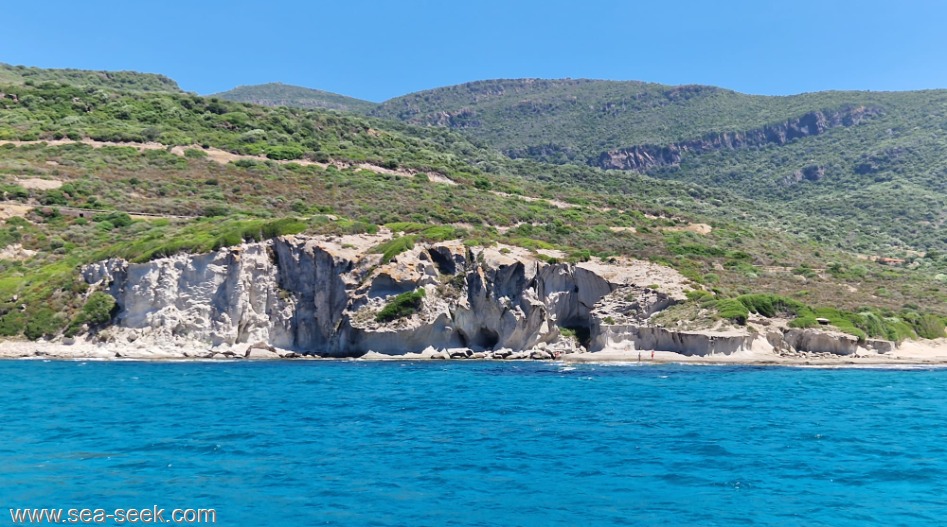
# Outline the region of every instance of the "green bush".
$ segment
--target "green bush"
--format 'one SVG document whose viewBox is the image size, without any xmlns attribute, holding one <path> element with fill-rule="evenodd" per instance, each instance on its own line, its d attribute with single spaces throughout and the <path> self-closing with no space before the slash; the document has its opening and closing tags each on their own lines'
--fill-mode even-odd
<svg viewBox="0 0 947 527">
<path fill-rule="evenodd" d="M 376 224 L 358 220 L 352 220 L 344 218 L 340 218 L 337 222 L 334 223 L 332 230 L 340 234 L 376 234 L 379 230 Z"/>
<path fill-rule="evenodd" d="M 920 317 L 914 326 L 918 336 L 928 339 L 933 339 L 945 337 L 945 324 L 943 319 L 934 315 L 927 314 Z"/>
<path fill-rule="evenodd" d="M 260 162 L 252 159 L 240 159 L 231 162 L 236 166 L 242 168 L 252 168 L 257 166 L 261 164 Z"/>
<path fill-rule="evenodd" d="M 815 278 L 817 275 L 813 269 L 807 264 L 803 264 L 798 267 L 791 270 L 792 273 L 798 275 L 803 276 L 807 278 Z"/>
<path fill-rule="evenodd" d="M 269 239 L 287 235 L 298 234 L 305 231 L 307 227 L 306 223 L 294 218 L 284 218 L 269 222 L 263 225 L 261 229 L 262 239 Z"/>
<path fill-rule="evenodd" d="M 110 230 L 113 228 L 121 228 L 132 224 L 133 222 L 132 218 L 125 212 L 113 212 L 94 215 L 91 219 L 95 222 L 101 223 L 108 222 L 111 226 L 106 230 Z"/>
<path fill-rule="evenodd" d="M 585 249 L 580 250 L 576 250 L 572 251 L 568 254 L 568 260 L 572 263 L 585 262 L 590 261 L 592 256 L 591 251 Z"/>
<path fill-rule="evenodd" d="M 813 310 L 813 316 L 817 318 L 824 318 L 829 320 L 831 325 L 840 331 L 855 336 L 860 340 L 865 340 L 868 336 L 865 330 L 858 326 L 867 326 L 860 315 L 846 312 L 833 308 L 817 308 Z"/>
<path fill-rule="evenodd" d="M 876 313 L 870 311 L 857 314 L 858 319 L 855 324 L 858 328 L 863 330 L 870 337 L 874 337 L 889 338 L 889 330 L 887 322 Z"/>
<path fill-rule="evenodd" d="M 426 224 L 413 222 L 396 222 L 385 224 L 385 227 L 389 229 L 394 233 L 403 232 L 407 234 L 417 233 L 429 228 L 430 226 Z"/>
<path fill-rule="evenodd" d="M 226 247 L 232 247 L 243 243 L 244 239 L 243 231 L 238 229 L 225 233 L 217 238 L 212 249 L 217 250 Z"/>
<path fill-rule="evenodd" d="M 700 302 L 707 300 L 713 299 L 714 297 L 713 293 L 703 290 L 688 290 L 684 292 L 688 300 Z"/>
<path fill-rule="evenodd" d="M 4 336 L 6 337 L 19 335 L 24 331 L 26 324 L 26 319 L 23 313 L 18 311 L 10 312 L 0 317 L 0 336 Z"/>
<path fill-rule="evenodd" d="M 205 217 L 213 217 L 226 216 L 230 214 L 230 208 L 225 205 L 208 205 L 203 208 L 201 215 Z"/>
<path fill-rule="evenodd" d="M 783 296 L 768 294 L 747 294 L 742 295 L 737 298 L 749 311 L 769 318 L 777 316 L 795 316 L 809 311 L 808 307 L 800 302 Z"/>
<path fill-rule="evenodd" d="M 895 317 L 885 318 L 886 326 L 887 339 L 896 342 L 900 342 L 906 339 L 913 338 L 918 336 L 913 328 L 910 324 L 899 318 Z"/>
<path fill-rule="evenodd" d="M 687 243 L 678 232 L 668 236 L 666 240 L 667 248 L 674 254 L 682 256 L 719 257 L 726 256 L 727 251 L 719 247 L 706 245 L 698 242 Z"/>
<path fill-rule="evenodd" d="M 0 187 L 0 194 L 3 194 L 4 199 L 25 200 L 29 198 L 30 194 L 28 190 L 18 185 L 12 185 L 2 184 Z"/>
<path fill-rule="evenodd" d="M 809 314 L 797 317 L 788 323 L 789 327 L 802 329 L 818 327 L 819 324 L 814 315 Z"/>
<path fill-rule="evenodd" d="M 420 232 L 420 237 L 426 241 L 433 242 L 440 242 L 460 237 L 461 237 L 466 233 L 450 226 L 436 226 L 427 228 Z"/>
<path fill-rule="evenodd" d="M 377 314 L 375 318 L 377 322 L 387 322 L 410 316 L 421 309 L 425 295 L 425 289 L 419 289 L 415 291 L 403 293 L 398 295 L 387 304 Z"/>
<path fill-rule="evenodd" d="M 273 146 L 266 149 L 266 157 L 275 160 L 295 160 L 303 157 L 304 151 L 302 148 L 294 146 Z"/>
<path fill-rule="evenodd" d="M 34 312 L 27 314 L 27 322 L 24 331 L 24 335 L 31 340 L 37 340 L 44 337 L 53 337 L 61 331 L 63 324 L 62 318 L 56 313 L 48 308 L 40 308 Z"/>
<path fill-rule="evenodd" d="M 716 306 L 719 316 L 725 319 L 731 320 L 741 325 L 746 324 L 749 315 L 749 311 L 745 305 L 737 299 L 722 299 L 717 302 Z"/>
<path fill-rule="evenodd" d="M 184 150 L 184 157 L 192 159 L 201 159 L 207 157 L 207 153 L 205 151 L 198 149 L 190 148 Z"/>
<path fill-rule="evenodd" d="M 76 335 L 83 324 L 88 324 L 91 326 L 99 326 L 108 323 L 116 313 L 117 309 L 117 305 L 115 299 L 110 295 L 104 292 L 99 291 L 91 294 L 83 306 L 81 310 L 73 319 L 66 330 L 65 335 L 70 336 Z"/>
<path fill-rule="evenodd" d="M 245 241 L 250 242 L 257 242 L 286 235 L 297 234 L 305 231 L 308 227 L 306 223 L 294 218 L 284 218 L 264 223 L 258 220 L 246 222 L 227 232 L 218 237 L 214 244 L 214 250 L 237 245 Z"/>
<path fill-rule="evenodd" d="M 109 294 L 104 292 L 99 291 L 91 294 L 84 305 L 79 315 L 83 319 L 83 323 L 94 325 L 104 324 L 110 321 L 117 307 L 115 299 Z"/>
<path fill-rule="evenodd" d="M 401 253 L 413 249 L 417 237 L 410 235 L 396 238 L 380 244 L 372 248 L 370 252 L 377 254 L 382 254 L 382 263 L 388 263 L 396 256 Z"/>
<path fill-rule="evenodd" d="M 507 242 L 511 245 L 533 250 L 543 249 L 546 250 L 550 250 L 555 249 L 555 246 L 547 242 L 530 238 L 519 237 L 510 239 Z"/>
<path fill-rule="evenodd" d="M 40 197 L 40 203 L 44 205 L 57 205 L 64 206 L 68 204 L 66 195 L 60 189 L 54 189 L 48 190 Z"/>
</svg>

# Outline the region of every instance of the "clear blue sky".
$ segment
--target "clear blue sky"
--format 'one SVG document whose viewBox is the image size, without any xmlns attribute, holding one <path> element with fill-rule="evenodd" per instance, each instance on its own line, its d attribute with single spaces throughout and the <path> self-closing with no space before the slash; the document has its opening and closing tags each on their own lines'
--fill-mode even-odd
<svg viewBox="0 0 947 527">
<path fill-rule="evenodd" d="M 167 74 L 189 91 L 208 94 L 237 86 L 275 81 L 306 86 L 377 101 L 418 90 L 482 79 L 528 77 L 639 80 L 673 84 L 710 84 L 755 94 L 786 94 L 829 89 L 899 90 L 947 87 L 947 0 L 625 0 L 388 0 L 183 1 L 51 0 L 38 4 L 5 2 L 3 6 L 3 43 L 0 62 L 47 67 L 146 71 Z"/>
</svg>

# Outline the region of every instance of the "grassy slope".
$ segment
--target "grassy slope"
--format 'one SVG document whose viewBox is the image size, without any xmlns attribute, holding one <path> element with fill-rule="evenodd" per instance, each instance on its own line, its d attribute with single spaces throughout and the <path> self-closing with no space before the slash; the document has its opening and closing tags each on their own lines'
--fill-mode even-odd
<svg viewBox="0 0 947 527">
<path fill-rule="evenodd" d="M 684 157 L 682 166 L 650 170 L 649 176 L 730 191 L 765 204 L 779 222 L 771 225 L 809 236 L 852 250 L 886 255 L 902 255 L 911 250 L 947 250 L 947 226 L 945 222 L 947 177 L 947 91 L 889 92 L 820 92 L 787 97 L 750 96 L 716 88 L 695 86 L 676 87 L 630 82 L 570 80 L 512 80 L 479 82 L 417 93 L 385 102 L 373 114 L 423 124 L 449 125 L 473 141 L 511 154 L 562 163 L 586 163 L 608 149 L 645 144 L 663 145 L 722 131 L 745 131 L 781 122 L 814 110 L 838 108 L 847 105 L 865 105 L 881 109 L 884 113 L 857 126 L 833 129 L 823 135 L 797 140 L 785 146 L 776 145 Z M 793 173 L 808 166 L 822 166 L 826 176 L 818 182 L 791 183 Z M 443 111 L 459 115 L 452 122 L 443 121 Z"/>
<path fill-rule="evenodd" d="M 259 85 L 241 86 L 228 91 L 212 95 L 219 98 L 237 102 L 244 102 L 267 106 L 283 106 L 306 109 L 323 108 L 362 114 L 368 114 L 377 104 L 372 102 L 324 91 L 278 83 L 268 83 Z"/>
<path fill-rule="evenodd" d="M 75 273 L 75 266 L 112 255 L 141 260 L 181 250 L 208 250 L 271 232 L 358 232 L 396 221 L 462 226 L 456 234 L 478 244 L 497 240 L 529 247 L 558 246 L 573 258 L 622 254 L 665 262 L 725 296 L 760 291 L 791 295 L 813 304 L 853 308 L 868 304 L 896 311 L 909 302 L 943 311 L 947 298 L 936 276 L 947 268 L 944 258 L 918 259 L 920 270 L 890 269 L 810 241 L 745 222 L 734 211 L 766 215 L 751 202 L 692 186 L 623 173 L 611 174 L 587 167 L 545 165 L 529 161 L 513 161 L 473 146 L 451 132 L 393 124 L 330 112 L 261 107 L 180 94 L 117 93 L 48 83 L 35 86 L 4 86 L 0 91 L 18 96 L 0 102 L 0 139 L 92 138 L 130 141 L 157 140 L 167 144 L 203 144 L 243 154 L 327 161 L 368 161 L 384 167 L 443 174 L 458 183 L 453 186 L 433 182 L 423 176 L 405 177 L 368 171 L 250 159 L 222 165 L 205 158 L 199 145 L 183 157 L 161 149 L 141 152 L 129 147 L 92 148 L 84 145 L 0 146 L 0 173 L 6 198 L 44 206 L 22 219 L 9 219 L 0 229 L 0 244 L 18 244 L 39 253 L 26 261 L 0 260 L 0 334 L 57 332 L 65 326 L 82 304 L 83 287 Z M 149 212 L 211 216 L 207 219 L 130 221 L 122 216 L 94 215 L 92 221 L 55 213 L 58 207 L 128 210 L 130 203 Z M 16 185 L 17 177 L 57 178 L 67 184 L 59 190 L 26 190 Z M 698 221 L 715 225 L 710 235 L 670 232 L 666 228 Z M 518 195 L 567 201 L 573 205 L 565 210 L 545 201 L 524 201 Z M 326 219 L 326 212 L 344 217 L 340 222 Z M 287 223 L 269 224 L 285 217 L 300 218 Z M 616 233 L 613 227 L 635 228 Z"/>
</svg>

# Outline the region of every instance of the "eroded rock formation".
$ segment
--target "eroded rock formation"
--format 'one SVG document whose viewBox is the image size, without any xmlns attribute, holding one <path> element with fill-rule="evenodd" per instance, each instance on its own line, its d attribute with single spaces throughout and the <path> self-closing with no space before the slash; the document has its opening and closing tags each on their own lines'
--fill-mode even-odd
<svg viewBox="0 0 947 527">
<path fill-rule="evenodd" d="M 468 248 L 458 241 L 417 246 L 385 263 L 368 249 L 380 239 L 291 236 L 195 255 L 184 254 L 140 264 L 114 259 L 87 266 L 82 272 L 93 290 L 105 290 L 116 298 L 118 311 L 108 332 L 115 341 L 185 346 L 207 346 L 242 356 L 284 356 L 275 351 L 332 356 L 395 356 L 422 352 L 433 358 L 519 358 L 548 359 L 580 349 L 574 337 L 563 337 L 562 328 L 568 328 L 588 350 L 658 350 L 692 356 L 727 355 L 749 351 L 857 354 L 862 347 L 885 353 L 891 350 L 890 342 L 859 343 L 854 337 L 815 330 L 770 331 L 764 335 L 746 328 L 723 331 L 686 331 L 652 325 L 651 316 L 683 300 L 687 280 L 676 271 L 651 263 L 632 260 L 548 264 L 525 249 L 508 246 Z M 399 295 L 423 290 L 423 299 L 411 313 L 389 320 L 377 315 Z"/>
<path fill-rule="evenodd" d="M 709 134 L 697 139 L 679 142 L 666 145 L 637 145 L 603 152 L 597 159 L 592 160 L 592 165 L 607 169 L 644 171 L 656 167 L 678 165 L 685 154 L 698 154 L 721 150 L 730 150 L 761 146 L 769 144 L 782 145 L 795 139 L 823 134 L 832 128 L 854 126 L 866 119 L 881 113 L 880 109 L 861 106 L 857 106 L 834 110 L 815 111 L 783 122 L 748 131 L 722 132 Z"/>
<path fill-rule="evenodd" d="M 84 268 L 85 280 L 115 296 L 119 310 L 112 326 L 127 336 L 208 343 L 212 346 L 232 346 L 243 343 L 262 343 L 295 352 L 336 356 L 355 356 L 371 351 L 387 354 L 419 352 L 425 349 L 528 350 L 560 341 L 560 327 L 590 328 L 595 304 L 614 291 L 639 289 L 618 266 L 601 276 L 601 264 L 547 264 L 518 248 L 469 249 L 458 241 L 417 247 L 382 265 L 380 255 L 346 248 L 345 241 L 293 236 L 196 255 L 183 254 L 138 265 L 114 258 Z M 424 303 L 417 313 L 388 322 L 376 321 L 376 314 L 398 294 L 424 289 Z"/>
</svg>

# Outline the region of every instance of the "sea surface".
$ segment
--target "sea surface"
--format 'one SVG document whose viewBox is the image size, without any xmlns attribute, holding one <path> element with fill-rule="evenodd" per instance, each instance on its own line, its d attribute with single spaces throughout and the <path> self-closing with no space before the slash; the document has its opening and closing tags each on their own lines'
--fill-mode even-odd
<svg viewBox="0 0 947 527">
<path fill-rule="evenodd" d="M 499 363 L 257 362 L 197 363 L 1 361 L 0 366 L 0 525 L 11 525 L 7 508 L 214 508 L 218 525 L 477 526 L 745 525 L 854 526 L 944 525 L 947 520 L 947 369 L 815 369 L 736 366 L 570 365 L 550 363 Z"/>
</svg>

